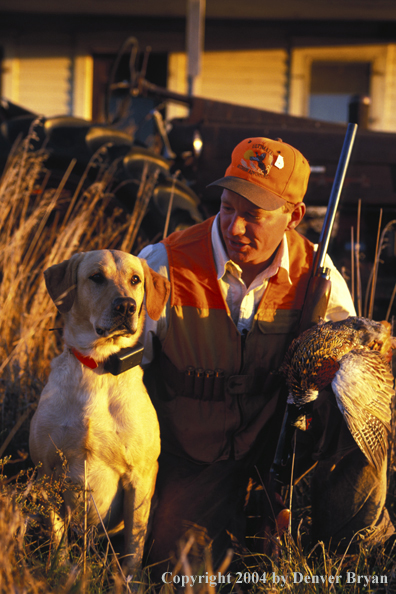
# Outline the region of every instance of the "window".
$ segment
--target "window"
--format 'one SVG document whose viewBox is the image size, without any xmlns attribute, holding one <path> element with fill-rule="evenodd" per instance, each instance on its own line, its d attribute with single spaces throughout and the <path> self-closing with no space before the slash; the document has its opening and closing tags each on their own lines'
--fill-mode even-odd
<svg viewBox="0 0 396 594">
<path fill-rule="evenodd" d="M 369 116 L 369 127 L 376 130 L 396 131 L 396 113 L 393 107 L 396 88 L 396 44 L 384 44 L 382 45 L 370 45 L 296 48 L 292 50 L 289 97 L 289 113 L 298 116 L 308 116 L 331 121 L 346 122 L 345 108 L 351 96 L 358 94 L 368 95 L 371 100 Z"/>
<path fill-rule="evenodd" d="M 355 96 L 369 96 L 370 90 L 371 62 L 337 62 L 313 61 L 311 67 L 311 76 L 309 98 L 309 117 L 327 121 L 342 122 L 348 122 L 348 109 L 351 99 Z"/>
</svg>

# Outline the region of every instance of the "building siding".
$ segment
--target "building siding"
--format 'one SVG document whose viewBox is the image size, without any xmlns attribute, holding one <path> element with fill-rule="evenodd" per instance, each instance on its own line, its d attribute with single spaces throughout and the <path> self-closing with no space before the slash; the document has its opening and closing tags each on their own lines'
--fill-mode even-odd
<svg viewBox="0 0 396 594">
<path fill-rule="evenodd" d="M 384 108 L 383 128 L 387 131 L 396 131 L 396 44 L 391 44 L 387 46 L 387 51 L 384 84 Z"/>
<path fill-rule="evenodd" d="M 72 88 L 73 66 L 72 60 L 66 49 L 46 47 L 37 47 L 21 46 L 15 59 L 18 65 L 15 73 L 17 80 L 14 87 L 16 96 L 10 99 L 33 111 L 46 116 L 51 116 L 72 113 Z"/>
<path fill-rule="evenodd" d="M 47 117 L 62 115 L 72 115 L 90 119 L 92 111 L 92 57 L 84 50 L 74 48 L 71 42 L 67 43 L 40 45 L 36 43 L 13 42 L 4 43 L 3 85 L 3 93 L 6 98 L 34 112 Z"/>
<path fill-rule="evenodd" d="M 278 112 L 286 111 L 287 63 L 287 53 L 283 50 L 250 50 L 248 51 L 234 51 L 204 52 L 202 58 L 202 70 L 194 85 L 194 94 L 205 98 L 239 104 L 260 109 Z M 168 85 L 173 90 L 184 94 L 187 90 L 186 77 L 186 54 L 174 53 L 170 55 Z M 171 110 L 172 115 L 180 112 L 180 108 Z"/>
</svg>

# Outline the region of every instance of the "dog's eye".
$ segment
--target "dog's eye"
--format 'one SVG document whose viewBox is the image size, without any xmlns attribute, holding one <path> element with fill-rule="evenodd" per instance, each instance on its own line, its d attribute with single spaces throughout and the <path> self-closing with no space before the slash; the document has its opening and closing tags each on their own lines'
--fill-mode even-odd
<svg viewBox="0 0 396 594">
<path fill-rule="evenodd" d="M 91 280 L 97 284 L 102 284 L 105 282 L 105 278 L 102 273 L 97 273 L 89 277 L 90 279 Z"/>
<path fill-rule="evenodd" d="M 131 278 L 131 283 L 132 285 L 136 285 L 140 283 L 141 281 L 140 277 L 136 275 L 133 275 L 132 280 Z"/>
</svg>

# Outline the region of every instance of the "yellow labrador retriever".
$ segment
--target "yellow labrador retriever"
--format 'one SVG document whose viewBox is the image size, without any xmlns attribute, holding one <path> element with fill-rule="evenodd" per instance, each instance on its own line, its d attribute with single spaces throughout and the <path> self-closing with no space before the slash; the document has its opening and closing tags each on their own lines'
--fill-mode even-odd
<svg viewBox="0 0 396 594">
<path fill-rule="evenodd" d="M 84 466 L 86 462 L 89 489 L 103 521 L 111 528 L 121 528 L 124 522 L 126 560 L 123 567 L 127 573 L 132 573 L 141 563 L 151 501 L 154 490 L 160 450 L 159 426 L 156 414 L 142 381 L 142 368 L 138 365 L 120 373 L 114 367 L 114 361 L 124 365 L 124 353 L 128 353 L 137 342 L 142 328 L 145 308 L 151 318 L 158 319 L 169 295 L 169 283 L 165 278 L 150 269 L 145 261 L 129 254 L 113 250 L 101 250 L 78 254 L 44 271 L 48 292 L 64 318 L 64 352 L 52 362 L 50 375 L 31 423 L 30 436 L 30 452 L 34 464 L 42 463 L 40 474 L 60 474 L 62 462 L 57 450 L 63 452 L 68 464 L 68 473 L 73 483 L 84 485 Z M 60 540 L 64 529 L 64 519 L 53 517 L 52 522 L 55 536 Z M 65 511 L 74 507 L 76 495 L 70 491 L 64 494 Z M 92 525 L 100 524 L 97 513 L 91 501 L 87 521 Z"/>
</svg>

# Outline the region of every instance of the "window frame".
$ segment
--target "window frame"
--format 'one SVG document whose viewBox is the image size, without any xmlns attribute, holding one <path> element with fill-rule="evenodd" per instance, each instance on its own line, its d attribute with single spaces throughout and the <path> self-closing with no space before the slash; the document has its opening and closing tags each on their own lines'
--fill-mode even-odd
<svg viewBox="0 0 396 594">
<path fill-rule="evenodd" d="M 395 55 L 395 45 L 390 44 L 382 45 L 364 45 L 329 47 L 312 47 L 296 48 L 292 50 L 291 62 L 289 114 L 297 116 L 308 117 L 309 105 L 309 97 L 311 78 L 311 66 L 314 61 L 345 62 L 367 62 L 371 63 L 370 94 L 371 101 L 369 127 L 373 129 L 385 130 L 389 124 L 391 116 L 391 109 L 389 93 L 387 93 L 387 82 L 391 74 L 390 62 Z"/>
</svg>

